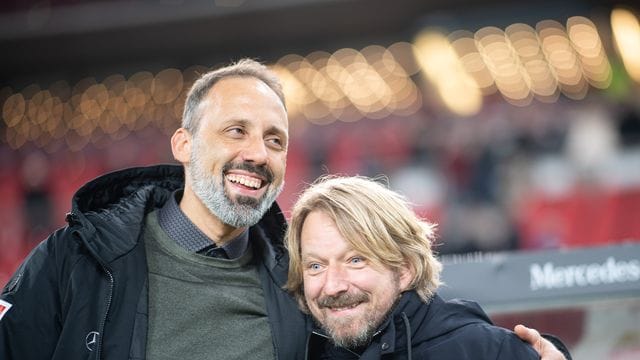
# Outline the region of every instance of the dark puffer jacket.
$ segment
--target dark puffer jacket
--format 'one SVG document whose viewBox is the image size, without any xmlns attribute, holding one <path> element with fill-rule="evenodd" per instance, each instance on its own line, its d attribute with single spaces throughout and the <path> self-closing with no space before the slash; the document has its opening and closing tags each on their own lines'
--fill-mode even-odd
<svg viewBox="0 0 640 360">
<path fill-rule="evenodd" d="M 506 360 L 521 359 L 539 359 L 538 355 L 532 347 L 518 338 L 515 334 L 505 329 L 494 326 L 481 308 L 474 302 L 457 300 L 446 302 L 436 294 L 427 305 L 423 302 L 415 292 L 411 291 L 404 294 L 385 323 L 380 327 L 370 344 L 354 353 L 344 349 L 334 347 L 326 335 L 317 329 L 312 332 L 308 340 L 307 359 L 360 359 L 364 360 L 383 359 L 400 359 L 461 360 L 502 359 Z"/>
<path fill-rule="evenodd" d="M 3 290 L 0 299 L 13 305 L 0 321 L 0 359 L 145 359 L 147 327 L 147 265 L 144 245 L 141 238 L 145 214 L 162 206 L 173 191 L 184 186 L 183 168 L 179 166 L 162 165 L 123 170 L 100 177 L 84 185 L 73 198 L 72 210 L 67 216 L 68 225 L 54 233 L 33 250 Z M 295 302 L 282 288 L 287 276 L 288 257 L 281 243 L 286 221 L 275 203 L 258 225 L 250 227 L 250 237 L 264 293 L 273 339 L 274 352 L 279 359 L 298 359 L 303 357 L 306 319 L 299 311 Z"/>
</svg>

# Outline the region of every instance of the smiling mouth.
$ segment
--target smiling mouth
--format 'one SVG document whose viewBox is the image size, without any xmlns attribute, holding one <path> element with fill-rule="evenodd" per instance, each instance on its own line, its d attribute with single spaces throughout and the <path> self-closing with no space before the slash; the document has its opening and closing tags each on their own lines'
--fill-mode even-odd
<svg viewBox="0 0 640 360">
<path fill-rule="evenodd" d="M 361 302 L 358 302 L 350 305 L 338 307 L 330 306 L 325 307 L 327 308 L 333 312 L 340 312 L 350 310 L 356 308 L 359 304 L 360 306 Z"/>
<path fill-rule="evenodd" d="M 333 311 L 342 311 L 354 309 L 357 308 L 355 307 L 361 304 L 359 303 L 355 303 L 355 304 L 347 306 L 339 307 L 332 307 L 328 308 L 331 309 Z"/>
<path fill-rule="evenodd" d="M 263 181 L 257 178 L 236 174 L 227 174 L 226 177 L 227 180 L 232 183 L 241 185 L 247 188 L 257 190 L 263 186 Z"/>
</svg>

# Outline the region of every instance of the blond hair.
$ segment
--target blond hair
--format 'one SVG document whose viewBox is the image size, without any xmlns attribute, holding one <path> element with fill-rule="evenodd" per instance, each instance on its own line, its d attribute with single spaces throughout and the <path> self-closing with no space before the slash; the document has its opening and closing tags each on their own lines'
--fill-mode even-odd
<svg viewBox="0 0 640 360">
<path fill-rule="evenodd" d="M 303 286 L 303 267 L 301 263 L 301 234 L 303 225 L 310 212 L 321 211 L 333 220 L 341 236 L 358 252 L 375 263 L 396 271 L 406 264 L 414 271 L 414 277 L 408 289 L 414 289 L 424 301 L 428 301 L 440 284 L 441 265 L 431 250 L 435 235 L 435 225 L 419 219 L 404 197 L 370 178 L 357 176 L 353 177 L 326 176 L 320 179 L 304 191 L 292 209 L 291 222 L 286 234 L 285 241 L 290 256 L 288 280 L 285 286 L 296 298 L 302 309 L 306 310 Z"/>
</svg>

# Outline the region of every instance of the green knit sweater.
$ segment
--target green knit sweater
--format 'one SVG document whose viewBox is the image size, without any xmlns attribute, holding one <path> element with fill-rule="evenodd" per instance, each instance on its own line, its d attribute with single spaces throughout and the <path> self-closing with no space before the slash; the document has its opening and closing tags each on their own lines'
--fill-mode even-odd
<svg viewBox="0 0 640 360">
<path fill-rule="evenodd" d="M 267 318 L 265 301 L 257 270 L 252 261 L 251 246 L 241 258 L 229 260 L 214 258 L 188 252 L 171 240 L 158 224 L 157 211 L 147 215 L 144 239 L 147 254 L 149 283 L 149 325 L 147 341 L 147 359 L 274 359 L 271 333 Z"/>
</svg>

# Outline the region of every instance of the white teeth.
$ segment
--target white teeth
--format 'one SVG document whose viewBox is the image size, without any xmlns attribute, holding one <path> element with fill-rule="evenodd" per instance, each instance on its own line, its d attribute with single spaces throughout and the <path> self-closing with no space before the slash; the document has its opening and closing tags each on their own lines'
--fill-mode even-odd
<svg viewBox="0 0 640 360">
<path fill-rule="evenodd" d="M 357 303 L 350 306 L 337 308 L 331 308 L 336 311 L 341 311 L 345 310 L 352 309 L 359 305 L 359 303 Z"/>
<path fill-rule="evenodd" d="M 232 182 L 241 184 L 256 189 L 260 188 L 261 184 L 261 180 L 249 177 L 236 174 L 229 174 L 228 176 L 227 174 L 227 179 Z"/>
</svg>

